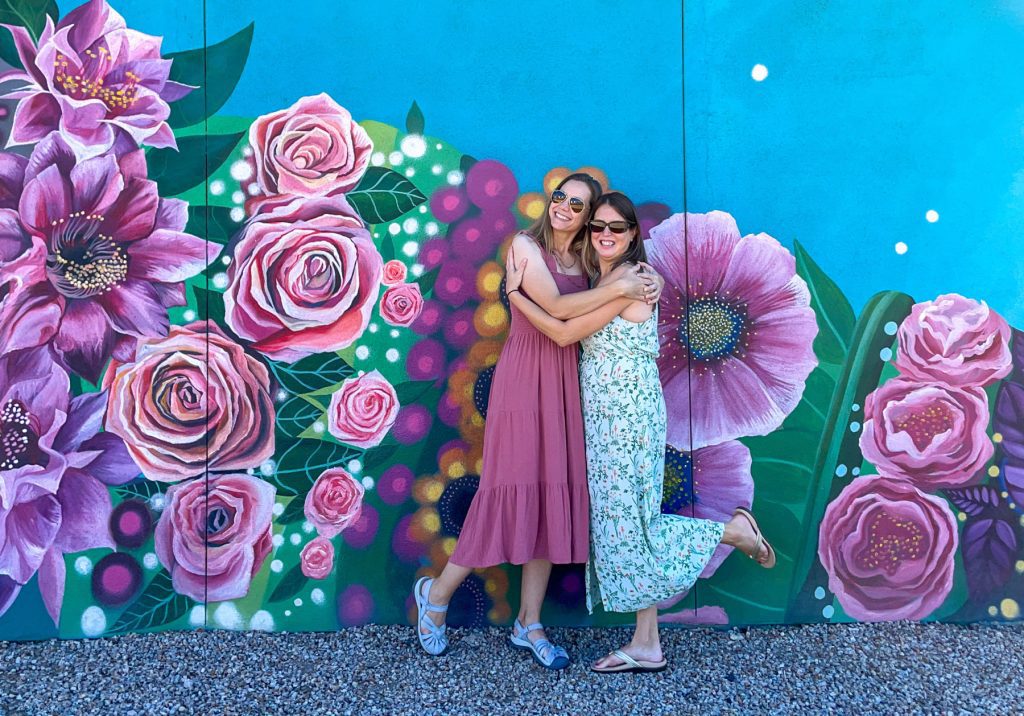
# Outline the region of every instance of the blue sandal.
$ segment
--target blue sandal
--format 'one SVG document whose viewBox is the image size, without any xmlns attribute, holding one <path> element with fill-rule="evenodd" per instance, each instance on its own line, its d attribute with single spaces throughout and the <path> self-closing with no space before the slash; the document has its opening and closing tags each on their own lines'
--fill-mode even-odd
<svg viewBox="0 0 1024 716">
<path fill-rule="evenodd" d="M 421 645 L 428 654 L 435 656 L 442 655 L 448 648 L 448 639 L 446 633 L 446 624 L 437 625 L 427 616 L 427 612 L 446 613 L 449 606 L 439 606 L 430 603 L 428 599 L 429 592 L 433 579 L 426 577 L 421 577 L 414 585 L 413 593 L 417 607 L 418 616 L 417 621 L 417 634 Z"/>
<path fill-rule="evenodd" d="M 525 627 L 516 618 L 510 640 L 512 646 L 517 649 L 529 651 L 532 657 L 540 666 L 552 670 L 558 670 L 566 668 L 570 663 L 567 653 L 562 647 L 556 647 L 546 639 L 540 639 L 535 642 L 529 640 L 528 633 L 534 630 L 543 629 L 543 625 L 539 623 L 531 624 Z"/>
</svg>

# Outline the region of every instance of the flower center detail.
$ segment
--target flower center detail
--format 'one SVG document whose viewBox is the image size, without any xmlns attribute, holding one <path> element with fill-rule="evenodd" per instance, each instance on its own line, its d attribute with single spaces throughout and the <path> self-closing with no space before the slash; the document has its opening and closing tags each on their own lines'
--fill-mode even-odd
<svg viewBox="0 0 1024 716">
<path fill-rule="evenodd" d="M 214 546 L 218 544 L 213 538 L 227 527 L 228 527 L 232 519 L 232 513 L 222 505 L 210 506 L 207 517 L 206 526 L 207 544 Z"/>
<path fill-rule="evenodd" d="M 86 49 L 84 64 L 78 68 L 72 66 L 68 58 L 62 54 L 58 54 L 54 63 L 56 70 L 54 79 L 66 95 L 80 100 L 99 99 L 110 109 L 116 113 L 130 109 L 138 98 L 138 85 L 141 78 L 129 70 L 113 73 L 113 59 L 107 47 L 99 46 L 95 51 Z"/>
<path fill-rule="evenodd" d="M 0 470 L 10 470 L 29 464 L 39 464 L 43 456 L 38 445 L 38 438 L 31 414 L 20 400 L 9 399 L 0 412 Z"/>
<path fill-rule="evenodd" d="M 742 305 L 737 305 L 712 296 L 695 300 L 688 306 L 688 321 L 683 322 L 679 327 L 681 341 L 688 348 L 693 359 L 700 361 L 712 361 L 735 355 L 742 355 L 746 344 L 746 333 L 747 315 Z"/>
<path fill-rule="evenodd" d="M 110 237 L 99 233 L 98 228 L 104 217 L 97 215 L 87 215 L 83 210 L 72 214 L 65 219 L 52 221 L 51 252 L 47 261 L 48 274 L 52 283 L 64 295 L 71 298 L 87 298 L 110 290 L 122 282 L 128 275 L 128 258 L 124 250 Z"/>
<path fill-rule="evenodd" d="M 937 435 L 950 431 L 954 426 L 954 417 L 950 407 L 942 403 L 934 403 L 929 405 L 923 410 L 911 411 L 899 417 L 895 424 L 895 428 L 899 431 L 906 432 L 911 438 L 918 449 L 922 450 L 928 447 Z"/>
<path fill-rule="evenodd" d="M 696 492 L 693 471 L 693 459 L 690 453 L 680 451 L 670 445 L 666 445 L 665 452 L 665 466 L 663 492 L 663 511 L 680 515 L 685 509 L 692 507 L 696 501 Z"/>
<path fill-rule="evenodd" d="M 856 557 L 857 563 L 864 569 L 880 569 L 890 576 L 895 575 L 903 561 L 917 559 L 921 554 L 924 535 L 920 527 L 913 521 L 890 515 L 883 510 L 876 513 L 870 519 L 868 541 L 867 545 Z"/>
</svg>

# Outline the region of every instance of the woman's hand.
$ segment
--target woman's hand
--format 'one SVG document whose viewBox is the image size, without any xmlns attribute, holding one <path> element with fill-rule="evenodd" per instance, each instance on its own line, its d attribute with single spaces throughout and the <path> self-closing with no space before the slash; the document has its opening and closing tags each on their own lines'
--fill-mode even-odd
<svg viewBox="0 0 1024 716">
<path fill-rule="evenodd" d="M 652 266 L 645 262 L 641 262 L 637 265 L 642 268 L 646 277 L 653 279 L 654 291 L 648 294 L 645 299 L 647 303 L 652 305 L 658 303 L 664 288 L 665 283 L 664 279 L 660 274 L 656 272 Z"/>
<path fill-rule="evenodd" d="M 649 274 L 644 272 L 640 265 L 622 265 L 610 274 L 609 278 L 613 279 L 618 287 L 622 296 L 632 299 L 649 303 L 652 296 L 656 297 L 660 296 L 661 289 L 656 279 L 657 274 Z"/>
<path fill-rule="evenodd" d="M 506 296 L 510 295 L 513 291 L 518 290 L 521 286 L 528 260 L 524 258 L 516 264 L 514 254 L 510 249 L 506 259 L 506 267 L 505 288 Z"/>
</svg>

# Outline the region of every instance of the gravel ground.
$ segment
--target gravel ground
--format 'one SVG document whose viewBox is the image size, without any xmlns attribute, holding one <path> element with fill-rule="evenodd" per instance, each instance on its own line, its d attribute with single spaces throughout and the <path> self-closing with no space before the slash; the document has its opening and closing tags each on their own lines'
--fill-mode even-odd
<svg viewBox="0 0 1024 716">
<path fill-rule="evenodd" d="M 854 713 L 859 714 L 950 713 L 1007 714 L 1024 712 L 1024 629 L 1005 625 L 895 624 L 760 628 L 734 631 L 665 629 L 662 636 L 671 667 L 661 674 L 596 675 L 585 664 L 628 639 L 627 629 L 549 629 L 549 633 L 577 659 L 566 672 L 545 672 L 505 644 L 505 629 L 453 630 L 451 651 L 437 660 L 420 653 L 411 627 L 362 627 L 329 634 L 276 634 L 205 631 L 137 635 L 101 640 L 0 644 L 0 714 L 323 714 L 517 714 Z"/>
</svg>

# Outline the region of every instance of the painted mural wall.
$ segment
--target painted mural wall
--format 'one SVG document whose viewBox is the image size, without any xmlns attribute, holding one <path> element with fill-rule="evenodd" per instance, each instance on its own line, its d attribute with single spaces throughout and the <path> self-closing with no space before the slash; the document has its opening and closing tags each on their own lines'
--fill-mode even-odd
<svg viewBox="0 0 1024 716">
<path fill-rule="evenodd" d="M 954 164 L 935 153 L 982 134 L 1004 149 L 1021 149 L 1019 104 L 999 78 L 1024 32 L 1024 19 L 1003 7 L 951 18 L 955 32 L 893 40 L 889 30 L 922 21 L 908 9 L 852 15 L 820 3 L 788 3 L 752 14 L 727 1 L 674 9 L 652 1 L 626 15 L 614 3 L 590 2 L 569 29 L 541 29 L 513 47 L 516 30 L 545 10 L 539 3 L 468 19 L 451 7 L 339 9 L 315 2 L 302 14 L 270 2 L 242 11 L 220 4 L 91 1 L 80 6 L 1 1 L 3 82 L 0 220 L 0 639 L 97 636 L 165 629 L 331 630 L 356 624 L 409 622 L 414 578 L 443 568 L 479 482 L 490 381 L 510 320 L 502 289 L 504 249 L 512 235 L 538 216 L 554 183 L 579 168 L 636 199 L 653 262 L 667 282 L 660 306 L 660 372 L 669 413 L 663 510 L 725 521 L 737 505 L 752 506 L 780 558 L 772 573 L 721 548 L 694 589 L 662 604 L 665 623 L 739 624 L 900 619 L 1017 619 L 1024 582 L 1021 503 L 1024 486 L 1024 339 L 1018 285 L 1024 262 L 1001 235 L 1021 225 L 1019 161 L 978 147 Z M 455 596 L 449 621 L 456 625 L 506 624 L 516 608 L 517 568 L 476 571 Z M 586 616 L 582 565 L 554 568 L 545 620 L 557 624 L 620 623 L 620 616 Z M 941 56 L 946 41 L 966 52 L 988 37 L 992 89 L 981 108 L 955 97 L 974 77 Z M 597 53 L 592 40 L 611 20 L 648 43 L 660 63 L 625 46 Z M 947 122 L 921 111 L 945 101 Z M 795 55 L 792 28 L 810 38 Z"/>
</svg>

